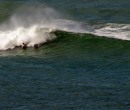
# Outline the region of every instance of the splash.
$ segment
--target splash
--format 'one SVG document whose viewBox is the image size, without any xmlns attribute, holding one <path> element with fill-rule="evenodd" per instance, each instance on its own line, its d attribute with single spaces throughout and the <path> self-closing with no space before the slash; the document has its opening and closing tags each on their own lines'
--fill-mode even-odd
<svg viewBox="0 0 130 110">
<path fill-rule="evenodd" d="M 52 8 L 44 6 L 44 7 L 39 6 L 39 7 L 34 6 L 30 6 L 30 7 L 25 6 L 21 8 L 20 8 L 13 14 L 9 20 L 4 23 L 0 25 L 0 50 L 4 50 L 16 48 L 14 47 L 19 46 L 23 43 L 26 43 L 28 47 L 29 46 L 33 46 L 35 44 L 39 44 L 44 43 L 48 41 L 52 40 L 56 38 L 56 36 L 52 33 L 51 32 L 55 30 L 60 30 L 69 31 L 78 32 L 82 30 L 81 25 L 77 22 L 65 19 L 64 19 L 62 15 Z"/>
</svg>

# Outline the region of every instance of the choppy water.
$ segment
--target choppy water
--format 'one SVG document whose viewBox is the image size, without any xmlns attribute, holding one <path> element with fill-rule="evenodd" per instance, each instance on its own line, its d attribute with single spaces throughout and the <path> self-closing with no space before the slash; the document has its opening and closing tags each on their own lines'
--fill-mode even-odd
<svg viewBox="0 0 130 110">
<path fill-rule="evenodd" d="M 0 3 L 0 89 L 0 109 L 3 110 L 129 110 L 130 108 L 130 68 L 129 70 L 130 62 L 130 26 L 129 22 L 130 14 L 130 2 L 126 0 L 121 1 L 117 0 L 75 0 L 49 0 L 51 1 L 33 0 L 11 0 L 13 1 L 5 0 L 1 0 Z M 28 47 L 26 51 L 19 47 L 23 42 L 27 44 Z M 34 44 L 39 44 L 42 46 L 37 49 L 32 48 Z"/>
</svg>

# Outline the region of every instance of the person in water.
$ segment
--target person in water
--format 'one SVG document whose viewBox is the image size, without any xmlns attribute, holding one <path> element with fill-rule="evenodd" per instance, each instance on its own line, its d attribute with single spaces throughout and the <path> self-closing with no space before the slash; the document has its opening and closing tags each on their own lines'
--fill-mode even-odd
<svg viewBox="0 0 130 110">
<path fill-rule="evenodd" d="M 24 43 L 23 42 L 22 47 L 25 51 L 27 49 L 27 45 Z M 34 44 L 34 48 L 37 49 L 39 48 L 39 45 L 38 44 Z"/>
<path fill-rule="evenodd" d="M 34 48 L 37 49 L 38 49 L 39 45 L 38 47 L 38 44 L 34 44 Z"/>
<path fill-rule="evenodd" d="M 24 50 L 27 49 L 27 45 L 24 43 L 23 42 L 22 47 Z"/>
</svg>

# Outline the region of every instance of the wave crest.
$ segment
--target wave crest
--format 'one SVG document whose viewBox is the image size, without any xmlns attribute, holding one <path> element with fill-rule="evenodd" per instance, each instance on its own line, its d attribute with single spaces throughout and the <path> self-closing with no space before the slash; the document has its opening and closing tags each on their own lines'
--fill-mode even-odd
<svg viewBox="0 0 130 110">
<path fill-rule="evenodd" d="M 23 6 L 15 11 L 9 19 L 9 20 L 1 24 L 0 25 L 0 50 L 4 50 L 11 49 L 17 46 L 20 46 L 22 43 L 26 43 L 28 47 L 29 46 L 33 46 L 35 44 L 39 44 L 44 43 L 51 40 L 55 39 L 57 36 L 53 33 L 51 32 L 54 31 L 59 30 L 64 31 L 78 33 L 84 33 L 93 34 L 99 36 L 103 36 L 113 38 L 121 39 L 126 40 L 130 40 L 130 25 L 128 24 L 119 24 L 111 23 L 94 25 L 86 24 L 82 25 L 81 23 L 75 21 L 69 20 L 64 16 L 58 12 L 54 9 L 49 7 L 43 6 L 34 6 L 30 5 L 32 6 Z"/>
</svg>

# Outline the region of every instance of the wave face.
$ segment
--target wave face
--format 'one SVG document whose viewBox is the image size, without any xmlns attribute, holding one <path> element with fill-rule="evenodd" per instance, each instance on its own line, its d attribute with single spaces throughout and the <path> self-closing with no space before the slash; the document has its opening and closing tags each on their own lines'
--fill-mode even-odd
<svg viewBox="0 0 130 110">
<path fill-rule="evenodd" d="M 28 45 L 27 46 L 31 47 L 35 44 L 42 44 L 49 41 L 54 39 L 58 37 L 53 33 L 53 32 L 57 30 L 76 33 L 82 33 L 87 34 L 85 33 L 92 34 L 98 36 L 102 36 L 120 39 L 125 40 L 130 40 L 130 25 L 128 24 L 120 24 L 110 23 L 94 25 L 90 25 L 89 23 L 81 23 L 68 19 L 63 15 L 59 13 L 59 12 L 52 8 L 51 7 L 43 6 L 38 5 L 38 6 L 33 5 L 29 6 L 23 6 L 14 11 L 8 20 L 5 21 L 0 24 L 0 50 L 4 50 L 16 48 L 14 47 L 19 46 L 23 43 L 25 43 Z"/>
</svg>

